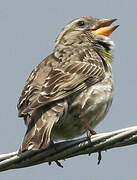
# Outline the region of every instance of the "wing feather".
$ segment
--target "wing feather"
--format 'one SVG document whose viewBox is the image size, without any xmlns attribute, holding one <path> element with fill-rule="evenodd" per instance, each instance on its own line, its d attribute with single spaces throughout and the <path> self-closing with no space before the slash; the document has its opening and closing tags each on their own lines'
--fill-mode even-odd
<svg viewBox="0 0 137 180">
<path fill-rule="evenodd" d="M 60 100 L 75 93 L 84 89 L 88 86 L 90 86 L 102 80 L 105 76 L 105 72 L 103 63 L 100 57 L 96 55 L 96 58 L 90 57 L 90 54 L 93 54 L 88 52 L 83 58 L 83 61 L 71 61 L 71 60 L 64 63 L 59 63 L 57 67 L 51 68 L 51 69 L 47 75 L 46 73 L 45 80 L 42 85 L 42 87 L 39 91 L 37 95 L 33 100 L 33 97 L 31 103 L 21 111 L 21 114 L 24 115 L 28 113 L 34 109 L 55 101 Z M 27 94 L 27 97 L 31 97 L 31 95 L 34 90 L 31 90 L 31 93 Z M 37 92 L 36 90 L 35 95 Z M 36 89 L 38 88 L 33 88 Z M 25 98 L 26 94 L 24 97 Z"/>
</svg>

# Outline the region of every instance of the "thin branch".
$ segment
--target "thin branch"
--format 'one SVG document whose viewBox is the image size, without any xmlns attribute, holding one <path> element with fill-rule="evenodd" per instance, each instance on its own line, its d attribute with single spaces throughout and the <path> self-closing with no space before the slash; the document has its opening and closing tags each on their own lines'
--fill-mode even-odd
<svg viewBox="0 0 137 180">
<path fill-rule="evenodd" d="M 23 153 L 20 155 L 18 155 L 18 151 L 10 153 L 0 155 L 0 171 L 5 171 L 11 169 L 21 168 L 26 167 L 33 166 L 41 163 L 62 160 L 76 156 L 85 154 L 89 154 L 114 148 L 119 147 L 131 145 L 137 143 L 137 126 L 126 128 L 115 131 L 106 133 L 102 133 L 91 136 L 91 138 L 86 137 L 70 141 L 66 141 L 58 143 L 57 143 L 42 151 L 30 151 Z"/>
</svg>

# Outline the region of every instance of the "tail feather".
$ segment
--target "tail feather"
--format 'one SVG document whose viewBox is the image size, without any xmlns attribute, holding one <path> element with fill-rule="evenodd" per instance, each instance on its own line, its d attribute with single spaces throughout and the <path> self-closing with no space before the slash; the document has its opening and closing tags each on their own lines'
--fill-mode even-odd
<svg viewBox="0 0 137 180">
<path fill-rule="evenodd" d="M 46 112 L 43 108 L 37 110 L 31 117 L 26 117 L 31 119 L 27 120 L 29 122 L 27 131 L 23 140 L 23 142 L 19 150 L 19 153 L 29 150 L 33 150 L 44 149 L 49 145 L 50 141 L 50 137 L 51 131 L 53 127 L 53 126 L 59 119 L 63 114 L 63 106 L 59 106 L 57 105 L 50 109 L 49 108 Z"/>
<path fill-rule="evenodd" d="M 37 128 L 37 124 L 35 124 L 35 125 L 29 132 L 28 130 L 23 140 L 22 147 L 21 145 L 20 152 L 23 152 L 29 150 L 35 150 L 42 149 L 46 148 L 49 144 L 50 140 L 50 133 L 54 123 L 52 122 L 53 123 L 49 123 L 48 127 L 47 124 L 43 125 L 40 130 L 38 129 Z"/>
</svg>

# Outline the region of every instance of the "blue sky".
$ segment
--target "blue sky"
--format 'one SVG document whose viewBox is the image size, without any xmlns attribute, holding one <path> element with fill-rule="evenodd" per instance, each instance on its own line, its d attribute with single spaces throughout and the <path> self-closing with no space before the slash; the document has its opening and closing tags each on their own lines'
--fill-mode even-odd
<svg viewBox="0 0 137 180">
<path fill-rule="evenodd" d="M 137 55 L 136 51 L 137 47 L 137 27 L 136 14 L 137 2 L 134 0 L 130 4 L 128 0 L 115 1 L 111 0 L 93 1 L 89 0 L 81 1 L 68 0 L 70 1 L 34 0 L 11 0 L 0 0 L 0 74 L 0 80 L 1 84 L 0 97 L 0 119 L 1 123 L 0 130 L 0 139 L 1 145 L 0 150 L 0 154 L 17 150 L 21 143 L 25 132 L 25 128 L 23 120 L 17 116 L 17 110 L 16 105 L 25 82 L 32 69 L 44 59 L 48 55 L 52 52 L 55 45 L 55 40 L 58 34 L 65 24 L 75 18 L 83 16 L 91 16 L 101 18 L 118 18 L 117 23 L 121 25 L 113 34 L 111 37 L 116 44 L 114 54 L 113 71 L 115 82 L 115 88 L 113 105 L 106 118 L 94 129 L 98 132 L 105 132 L 136 125 L 137 109 L 136 111 L 137 103 L 136 96 L 137 88 L 136 84 L 137 70 Z M 126 180 L 131 179 L 135 179 L 137 166 L 136 145 L 127 147 L 114 149 L 102 153 L 103 159 L 99 167 L 97 164 L 97 154 L 81 156 L 62 161 L 64 168 L 62 169 L 56 166 L 54 163 L 49 167 L 47 163 L 33 167 L 15 170 L 12 170 L 0 173 L 0 179 L 5 180 L 24 180 L 25 178 L 38 179 L 40 180 L 45 179 L 67 180 L 71 178 L 81 180 L 85 178 L 86 180 L 97 179 Z"/>
</svg>

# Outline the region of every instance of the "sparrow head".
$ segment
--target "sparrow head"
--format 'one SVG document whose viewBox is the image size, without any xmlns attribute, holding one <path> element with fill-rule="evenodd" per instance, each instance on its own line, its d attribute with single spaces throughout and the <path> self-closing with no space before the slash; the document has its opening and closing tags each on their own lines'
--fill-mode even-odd
<svg viewBox="0 0 137 180">
<path fill-rule="evenodd" d="M 56 42 L 56 46 L 58 46 L 58 44 L 64 45 L 66 46 L 78 44 L 76 45 L 90 45 L 94 48 L 104 49 L 107 51 L 111 50 L 113 48 L 114 44 L 112 40 L 109 37 L 112 33 L 118 26 L 119 25 L 113 26 L 110 25 L 117 19 L 99 19 L 91 17 L 81 17 L 71 22 L 63 28 L 61 32 L 57 38 Z"/>
</svg>

